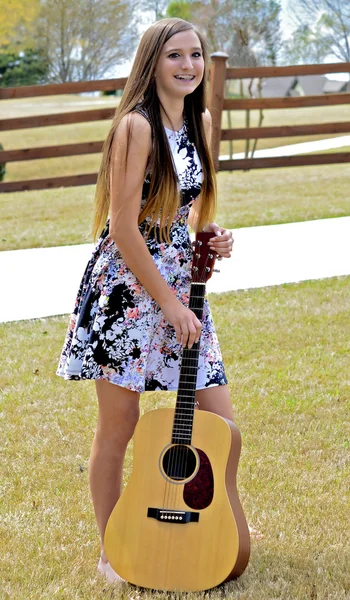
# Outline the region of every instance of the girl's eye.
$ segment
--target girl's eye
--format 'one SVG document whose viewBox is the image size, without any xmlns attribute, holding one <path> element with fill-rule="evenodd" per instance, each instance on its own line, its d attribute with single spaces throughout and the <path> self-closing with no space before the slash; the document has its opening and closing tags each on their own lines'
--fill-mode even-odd
<svg viewBox="0 0 350 600">
<path fill-rule="evenodd" d="M 198 58 L 202 56 L 200 52 L 197 51 L 192 54 L 192 57 Z M 170 58 L 175 58 L 179 57 L 179 53 L 173 53 L 168 56 Z"/>
</svg>

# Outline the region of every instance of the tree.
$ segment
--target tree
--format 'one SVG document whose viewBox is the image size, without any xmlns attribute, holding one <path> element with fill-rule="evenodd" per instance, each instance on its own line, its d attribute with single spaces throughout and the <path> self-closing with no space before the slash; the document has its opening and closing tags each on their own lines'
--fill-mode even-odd
<svg viewBox="0 0 350 600">
<path fill-rule="evenodd" d="M 167 12 L 171 11 L 173 16 L 183 16 L 189 14 L 189 19 L 195 23 L 206 35 L 211 52 L 218 51 L 225 51 L 229 56 L 228 63 L 235 66 L 254 66 L 258 64 L 276 64 L 281 45 L 280 18 L 280 3 L 276 0 L 204 0 L 200 2 L 196 0 L 185 2 L 170 2 Z"/>
<path fill-rule="evenodd" d="M 145 12 L 150 14 L 145 17 L 151 16 L 147 20 L 152 22 L 163 18 L 166 13 L 167 6 L 168 4 L 168 0 L 136 0 L 137 10 L 147 11 Z"/>
<path fill-rule="evenodd" d="M 284 43 L 282 58 L 282 62 L 286 64 L 306 64 L 323 63 L 329 52 L 328 46 L 320 31 L 321 23 L 318 21 L 314 27 L 307 24 L 300 25 L 293 33 L 293 37 Z"/>
<path fill-rule="evenodd" d="M 48 65 L 45 59 L 39 51 L 32 49 L 27 49 L 18 53 L 4 51 L 0 53 L 0 87 L 6 87 L 41 84 L 46 81 L 48 73 Z"/>
<path fill-rule="evenodd" d="M 133 5 L 126 0 L 45 0 L 42 4 L 37 27 L 39 46 L 46 57 L 49 65 L 50 77 L 51 81 L 60 82 L 90 80 L 102 78 L 106 72 L 117 64 L 131 58 L 135 44 L 137 32 L 133 20 Z"/>
<path fill-rule="evenodd" d="M 290 48 L 300 60 L 304 60 L 307 54 L 307 46 L 311 41 L 311 49 L 317 62 L 322 62 L 325 57 L 334 58 L 341 61 L 350 62 L 350 3 L 346 0 L 297 0 L 300 9 L 297 19 L 298 26 L 294 34 L 295 42 L 290 41 Z"/>
<path fill-rule="evenodd" d="M 181 0 L 178 1 L 174 0 L 168 4 L 166 13 L 167 17 L 176 17 L 181 18 L 185 20 L 190 21 L 192 17 L 191 4 L 192 3 Z"/>
<path fill-rule="evenodd" d="M 40 2 L 39 0 L 12 0 L 1 3 L 0 36 L 0 44 L 9 51 L 19 51 L 30 46 L 33 39 L 34 24 L 38 14 Z"/>
</svg>

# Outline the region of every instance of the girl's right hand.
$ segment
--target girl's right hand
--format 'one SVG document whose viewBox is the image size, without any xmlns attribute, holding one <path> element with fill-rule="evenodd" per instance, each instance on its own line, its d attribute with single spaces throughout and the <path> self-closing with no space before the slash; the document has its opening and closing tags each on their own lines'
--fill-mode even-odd
<svg viewBox="0 0 350 600">
<path fill-rule="evenodd" d="M 176 339 L 178 343 L 182 343 L 183 348 L 187 347 L 190 349 L 193 345 L 193 344 L 198 342 L 200 337 L 202 327 L 201 323 L 194 313 L 190 309 L 186 307 L 178 300 L 176 298 L 161 305 L 161 309 L 167 321 L 174 327 L 176 334 Z"/>
</svg>

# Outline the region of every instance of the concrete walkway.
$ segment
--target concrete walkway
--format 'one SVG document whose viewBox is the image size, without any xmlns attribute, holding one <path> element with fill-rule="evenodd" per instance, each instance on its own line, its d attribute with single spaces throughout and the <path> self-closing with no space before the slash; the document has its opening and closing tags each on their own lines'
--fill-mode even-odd
<svg viewBox="0 0 350 600">
<path fill-rule="evenodd" d="M 245 228 L 233 230 L 235 242 L 232 257 L 217 263 L 220 273 L 215 273 L 208 284 L 208 292 L 219 292 L 268 286 L 299 281 L 346 275 L 350 275 L 350 217 L 344 217 L 296 223 Z M 92 244 L 83 245 L 0 252 L 0 269 L 3 292 L 0 297 L 0 321 L 5 322 L 44 317 L 69 313 L 72 309 L 79 282 L 92 249 Z"/>
<path fill-rule="evenodd" d="M 293 144 L 258 150 L 255 151 L 254 156 L 256 158 L 271 157 L 290 156 L 334 149 L 350 146 L 350 135 L 336 137 Z M 245 159 L 245 153 L 237 153 L 232 156 L 233 159 Z M 220 159 L 225 160 L 230 159 L 229 155 L 220 155 Z M 251 153 L 249 153 L 249 158 L 251 157 Z"/>
</svg>

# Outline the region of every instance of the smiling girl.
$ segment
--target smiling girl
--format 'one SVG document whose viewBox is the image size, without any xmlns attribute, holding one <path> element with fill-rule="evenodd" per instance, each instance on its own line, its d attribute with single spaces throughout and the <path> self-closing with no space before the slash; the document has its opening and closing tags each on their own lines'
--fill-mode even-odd
<svg viewBox="0 0 350 600">
<path fill-rule="evenodd" d="M 118 578 L 108 563 L 103 547 L 103 538 L 108 519 L 121 493 L 123 463 L 126 449 L 139 417 L 139 397 L 142 392 L 153 390 L 177 390 L 182 347 L 190 347 L 201 338 L 196 398 L 199 408 L 233 420 L 233 412 L 219 346 L 207 299 L 205 305 L 202 325 L 188 306 L 191 275 L 192 247 L 188 229 L 213 231 L 216 235 L 211 241 L 211 248 L 222 257 L 229 257 L 232 249 L 232 233 L 213 223 L 216 200 L 215 174 L 210 154 L 211 117 L 206 107 L 206 89 L 208 58 L 205 40 L 192 24 L 180 19 L 164 19 L 151 26 L 142 37 L 130 75 L 104 147 L 95 200 L 94 232 L 97 243 L 82 280 L 68 330 L 57 373 L 68 380 L 94 379 L 99 403 L 99 416 L 90 459 L 90 488 L 102 542 L 99 570 L 111 580 Z"/>
</svg>

